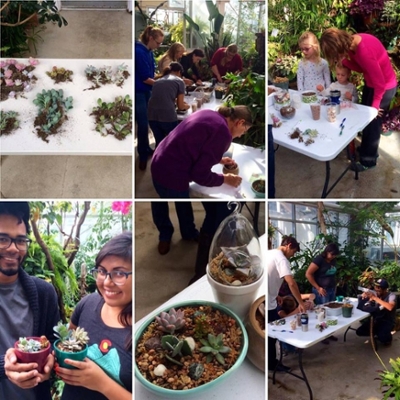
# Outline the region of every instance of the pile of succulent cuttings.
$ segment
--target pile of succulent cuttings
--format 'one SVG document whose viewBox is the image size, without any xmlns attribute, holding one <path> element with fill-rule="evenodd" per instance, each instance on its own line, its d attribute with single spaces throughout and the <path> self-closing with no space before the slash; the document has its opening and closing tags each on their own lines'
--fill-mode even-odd
<svg viewBox="0 0 400 400">
<path fill-rule="evenodd" d="M 20 122 L 18 118 L 19 114 L 18 112 L 12 111 L 7 111 L 0 110 L 0 136 L 4 135 L 8 135 L 10 134 L 19 127 Z"/>
<path fill-rule="evenodd" d="M 48 339 L 47 339 L 45 335 L 41 336 L 39 340 L 32 339 L 28 339 L 25 337 L 20 337 L 18 343 L 18 349 L 21 351 L 28 353 L 33 353 L 38 352 L 48 347 L 50 343 Z"/>
<path fill-rule="evenodd" d="M 90 115 L 94 115 L 96 122 L 96 129 L 102 136 L 113 135 L 116 139 L 121 140 L 125 139 L 128 135 L 132 134 L 132 100 L 128 94 L 125 97 L 119 96 L 115 98 L 114 102 L 108 103 L 104 102 L 100 97 L 97 102 L 98 107 L 94 107 Z"/>
<path fill-rule="evenodd" d="M 102 85 L 111 84 L 115 84 L 119 87 L 122 87 L 124 82 L 130 75 L 128 71 L 128 66 L 122 63 L 116 67 L 116 71 L 113 71 L 111 66 L 105 66 L 98 68 L 91 65 L 88 65 L 84 72 L 88 80 L 94 83 L 94 86 L 83 90 L 94 90 L 101 87 Z"/>
<path fill-rule="evenodd" d="M 314 138 L 318 137 L 319 132 L 315 129 L 306 129 L 303 133 L 299 128 L 295 128 L 293 132 L 288 134 L 291 139 L 298 139 L 299 143 L 303 143 L 307 146 L 308 146 L 313 143 L 314 143 Z M 304 136 L 309 136 L 305 140 Z"/>
<path fill-rule="evenodd" d="M 62 67 L 58 68 L 57 66 L 53 66 L 52 70 L 50 71 L 46 71 L 46 74 L 57 83 L 64 82 L 68 82 L 66 81 L 72 82 L 71 75 L 74 73 L 70 70 L 68 70 Z"/>
<path fill-rule="evenodd" d="M 68 118 L 66 114 L 69 110 L 73 108 L 73 100 L 71 96 L 64 99 L 64 94 L 62 89 L 58 90 L 52 89 L 47 91 L 43 89 L 42 93 L 39 93 L 33 103 L 38 106 L 39 112 L 34 122 L 34 126 L 36 126 L 38 136 L 45 141 L 49 143 L 48 136 L 58 133 L 60 127 Z"/>
<path fill-rule="evenodd" d="M 262 273 L 261 259 L 258 256 L 249 254 L 247 246 L 242 246 L 238 247 L 221 247 L 221 252 L 210 261 L 209 268 L 210 274 L 213 278 L 215 280 L 220 283 L 233 286 L 239 286 L 251 284 L 259 279 Z"/>
<path fill-rule="evenodd" d="M 155 385 L 172 390 L 187 390 L 200 386 L 217 378 L 234 365 L 240 354 L 242 346 L 243 334 L 235 319 L 210 306 L 185 306 L 177 310 L 173 308 L 168 312 L 163 312 L 151 323 L 147 326 L 137 344 L 135 357 L 138 369 L 144 378 Z"/>
<path fill-rule="evenodd" d="M 18 96 L 24 97 L 23 92 L 29 92 L 32 88 L 33 83 L 35 83 L 37 79 L 33 72 L 38 61 L 30 57 L 28 64 L 20 63 L 13 59 L 8 59 L 0 61 L 0 72 L 1 94 L 0 99 L 1 101 L 6 100 L 9 98 L 17 98 Z"/>
</svg>

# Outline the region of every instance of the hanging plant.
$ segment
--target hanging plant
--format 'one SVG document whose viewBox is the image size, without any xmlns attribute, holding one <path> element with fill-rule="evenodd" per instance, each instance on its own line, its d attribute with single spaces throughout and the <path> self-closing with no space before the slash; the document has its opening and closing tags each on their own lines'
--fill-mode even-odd
<svg viewBox="0 0 400 400">
<path fill-rule="evenodd" d="M 102 136 L 113 135 L 116 139 L 121 140 L 125 139 L 130 134 L 132 134 L 132 100 L 128 94 L 124 97 L 120 96 L 115 98 L 114 102 L 108 103 L 104 102 L 100 97 L 97 102 L 98 107 L 94 107 L 92 113 L 89 115 L 95 115 L 96 129 Z"/>
</svg>

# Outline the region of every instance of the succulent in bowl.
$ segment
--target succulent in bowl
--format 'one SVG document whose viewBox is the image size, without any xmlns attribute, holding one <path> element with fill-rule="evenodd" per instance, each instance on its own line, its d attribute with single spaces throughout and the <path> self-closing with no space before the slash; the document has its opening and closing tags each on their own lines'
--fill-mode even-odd
<svg viewBox="0 0 400 400">
<path fill-rule="evenodd" d="M 258 179 L 254 181 L 253 181 L 251 185 L 251 188 L 254 193 L 256 196 L 257 197 L 264 198 L 265 196 L 265 179 Z"/>
</svg>

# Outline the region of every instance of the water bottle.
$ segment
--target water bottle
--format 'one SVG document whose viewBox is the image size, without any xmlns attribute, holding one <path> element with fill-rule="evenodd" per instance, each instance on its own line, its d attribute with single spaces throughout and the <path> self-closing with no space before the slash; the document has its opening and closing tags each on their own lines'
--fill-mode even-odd
<svg viewBox="0 0 400 400">
<path fill-rule="evenodd" d="M 306 332 L 307 330 L 308 332 L 308 314 L 306 313 L 302 313 L 301 316 L 301 321 L 302 331 Z"/>
</svg>

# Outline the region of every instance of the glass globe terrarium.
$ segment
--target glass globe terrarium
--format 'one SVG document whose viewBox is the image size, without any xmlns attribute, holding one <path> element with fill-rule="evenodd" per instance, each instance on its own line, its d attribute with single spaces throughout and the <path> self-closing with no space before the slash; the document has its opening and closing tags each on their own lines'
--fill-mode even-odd
<svg viewBox="0 0 400 400">
<path fill-rule="evenodd" d="M 236 207 L 233 213 L 222 222 L 215 233 L 210 249 L 207 270 L 207 277 L 208 281 L 211 286 L 214 296 L 218 302 L 225 305 L 238 315 L 242 320 L 247 315 L 252 303 L 257 297 L 257 290 L 261 286 L 263 279 L 263 270 L 261 254 L 261 249 L 258 237 L 248 219 L 238 212 L 238 203 L 229 203 L 227 207 Z"/>
</svg>

